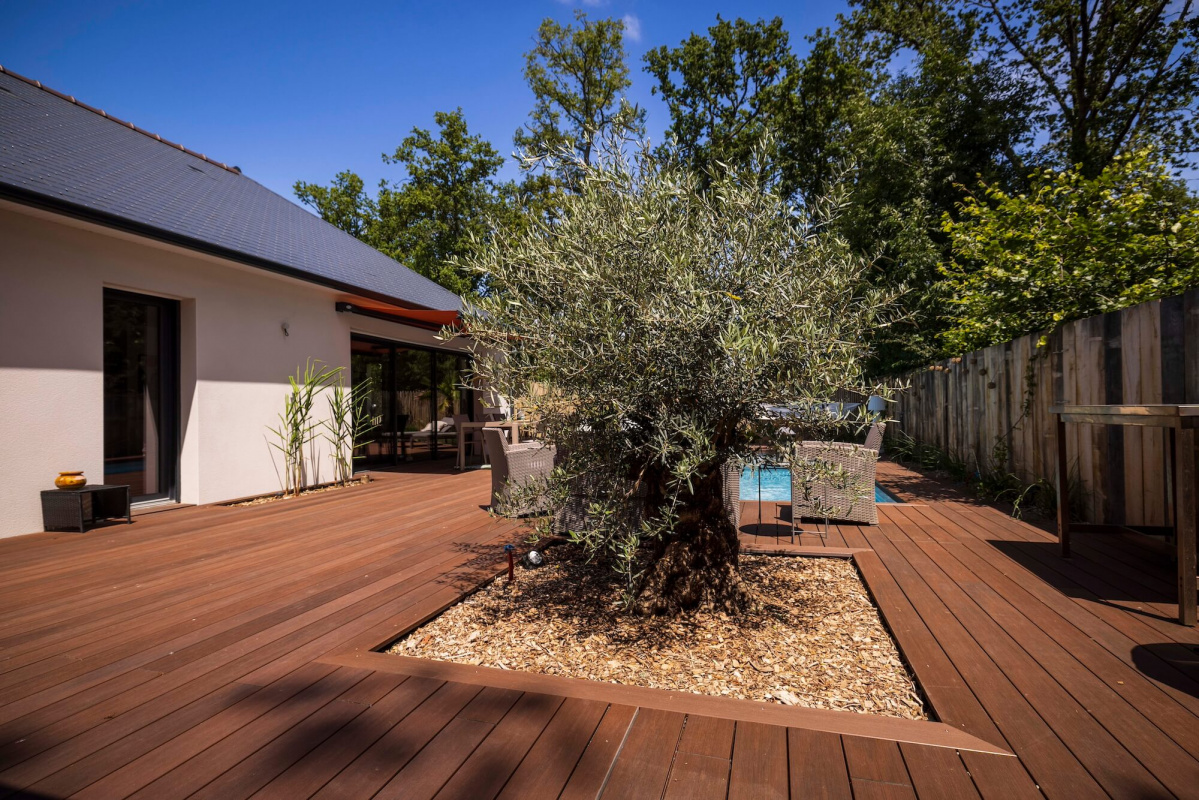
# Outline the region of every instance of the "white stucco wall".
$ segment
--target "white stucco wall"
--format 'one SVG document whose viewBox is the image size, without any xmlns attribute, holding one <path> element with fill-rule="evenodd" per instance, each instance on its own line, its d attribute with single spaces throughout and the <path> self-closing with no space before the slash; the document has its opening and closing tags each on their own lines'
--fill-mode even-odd
<svg viewBox="0 0 1199 800">
<path fill-rule="evenodd" d="M 205 503 L 278 490 L 277 456 L 267 443 L 267 426 L 276 422 L 289 376 L 310 357 L 349 369 L 350 331 L 443 348 L 432 331 L 336 312 L 334 291 L 236 264 L 0 202 L 0 449 L 0 537 L 42 530 L 38 491 L 50 488 L 59 470 L 82 469 L 93 483 L 103 480 L 103 288 L 110 287 L 181 300 L 181 418 L 180 501 Z M 332 476 L 326 446 L 322 447 L 321 479 Z"/>
</svg>

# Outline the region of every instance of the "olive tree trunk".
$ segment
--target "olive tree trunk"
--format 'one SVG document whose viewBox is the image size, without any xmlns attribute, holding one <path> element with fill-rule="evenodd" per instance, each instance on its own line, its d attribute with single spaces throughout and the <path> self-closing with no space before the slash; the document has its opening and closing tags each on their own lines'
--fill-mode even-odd
<svg viewBox="0 0 1199 800">
<path fill-rule="evenodd" d="M 720 468 L 695 481 L 686 504 L 679 512 L 673 535 L 659 542 L 652 548 L 649 562 L 643 573 L 636 601 L 637 611 L 649 614 L 664 614 L 699 608 L 708 608 L 729 613 L 741 613 L 752 604 L 751 595 L 741 578 L 738 568 L 739 552 L 738 532 L 729 519 L 724 505 L 723 478 Z"/>
</svg>

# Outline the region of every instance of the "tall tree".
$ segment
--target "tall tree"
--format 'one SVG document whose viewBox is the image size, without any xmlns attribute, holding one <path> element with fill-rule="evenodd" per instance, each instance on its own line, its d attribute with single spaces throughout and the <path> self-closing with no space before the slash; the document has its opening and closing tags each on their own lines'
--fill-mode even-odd
<svg viewBox="0 0 1199 800">
<path fill-rule="evenodd" d="M 947 254 L 947 239 L 941 229 L 941 216 L 964 197 L 959 184 L 1012 173 L 1011 158 L 1028 139 L 1029 90 L 1009 78 L 996 58 L 976 58 L 981 34 L 975 19 L 950 13 L 940 6 L 896 0 L 868 0 L 835 31 L 819 30 L 809 38 L 809 54 L 800 62 L 792 53 L 782 21 L 717 20 L 705 36 L 693 35 L 676 48 L 660 48 L 646 55 L 647 68 L 671 112 L 671 129 L 688 164 L 701 171 L 720 163 L 743 168 L 765 137 L 771 147 L 760 163 L 766 179 L 785 197 L 816 198 L 847 169 L 853 169 L 853 191 L 835 224 L 858 252 L 874 260 L 870 280 L 880 286 L 908 288 L 902 303 L 906 319 L 874 333 L 873 369 L 885 372 L 928 361 L 939 354 L 943 296 L 938 265 Z"/>
<path fill-rule="evenodd" d="M 678 153 L 700 174 L 711 172 L 720 164 L 742 170 L 754 162 L 770 173 L 761 176 L 787 196 L 796 189 L 795 160 L 779 154 L 789 146 L 789 135 L 794 129 L 799 66 L 780 18 L 752 23 L 740 18 L 731 22 L 718 16 L 716 24 L 709 28 L 707 36 L 693 34 L 675 48 L 662 46 L 645 54 L 645 70 L 658 81 L 652 91 L 664 98 L 670 113 L 671 124 L 666 132 L 676 140 Z M 770 142 L 775 151 L 756 161 L 765 140 Z"/>
<path fill-rule="evenodd" d="M 502 194 L 494 179 L 504 159 L 482 136 L 470 134 L 460 108 L 453 112 L 435 112 L 434 120 L 441 130 L 436 137 L 427 129 L 416 128 L 384 162 L 404 166 L 408 178 L 396 188 L 382 188 L 378 202 L 383 234 L 393 255 L 416 270 L 461 295 L 477 291 L 482 277 L 456 268 L 452 263 L 454 256 L 468 257 L 489 237 L 504 209 Z"/>
<path fill-rule="evenodd" d="M 945 291 L 939 265 L 949 254 L 949 242 L 940 225 L 943 214 L 953 212 L 965 193 L 961 186 L 982 176 L 988 180 L 1008 180 L 1020 172 L 1013 159 L 1030 139 L 1031 93 L 1021 81 L 1013 80 L 996 58 L 976 57 L 981 36 L 976 19 L 949 13 L 936 4 L 915 4 L 900 0 L 872 0 L 861 5 L 836 31 L 821 30 L 809 38 L 810 52 L 801 64 L 797 93 L 799 109 L 791 139 L 800 194 L 818 194 L 825 183 L 847 164 L 854 168 L 854 190 L 838 222 L 842 233 L 859 252 L 876 256 L 871 281 L 880 286 L 903 287 L 903 319 L 875 334 L 872 369 L 885 373 L 923 364 L 941 355 Z"/>
<path fill-rule="evenodd" d="M 965 0 L 958 4 L 961 14 L 979 14 L 991 51 L 1038 88 L 1043 110 L 1039 120 L 1048 136 L 1047 151 L 1059 166 L 1080 165 L 1083 177 L 1096 178 L 1117 156 L 1140 143 L 1151 143 L 1173 156 L 1175 166 L 1185 164 L 1196 148 L 1196 100 L 1199 95 L 1199 61 L 1196 57 L 1199 23 L 1192 0 Z"/>
<path fill-rule="evenodd" d="M 437 134 L 415 126 L 392 155 L 383 154 L 383 162 L 404 167 L 407 177 L 396 184 L 381 180 L 377 197 L 373 199 L 364 192 L 362 179 L 351 171 L 340 173 L 329 187 L 298 181 L 295 186 L 296 196 L 328 221 L 456 293 L 465 295 L 479 291 L 483 278 L 472 272 L 464 272 L 452 266 L 453 257 L 468 257 L 494 234 L 496 226 L 514 225 L 513 186 L 495 181 L 504 158 L 483 137 L 470 133 L 461 110 L 434 113 Z"/>
<path fill-rule="evenodd" d="M 896 335 L 879 347 L 882 362 L 914 367 L 923 358 L 995 341 L 1150 295 L 1152 286 L 1177 286 L 1190 272 L 1178 266 L 1160 266 L 1165 255 L 1180 252 L 1160 198 L 1183 190 L 1142 154 L 1148 146 L 1176 168 L 1186 163 L 1196 147 L 1194 124 L 1197 86 L 1195 47 L 1198 29 L 1191 0 L 1173 3 L 1130 0 L 857 0 L 855 12 L 842 28 L 885 57 L 915 55 L 915 67 L 886 82 L 899 115 L 917 115 L 897 131 L 927 128 L 934 158 L 907 161 L 922 164 L 924 190 L 907 203 L 893 193 L 904 184 L 902 162 L 866 171 L 885 178 L 881 189 L 898 201 L 887 204 L 928 230 L 924 237 L 897 237 L 870 227 L 888 224 L 886 213 L 846 214 L 856 231 L 889 242 L 927 242 L 923 256 L 896 251 L 892 269 L 906 272 L 918 304 L 915 325 L 893 329 Z M 975 198 L 964 188 L 978 177 L 985 189 Z M 1112 249 L 1104 255 L 1084 244 L 1087 237 Z M 1134 251 L 1144 262 L 1139 268 L 1127 260 Z M 943 275 L 934 274 L 933 261 L 944 263 Z"/>
<path fill-rule="evenodd" d="M 363 179 L 354 172 L 347 170 L 336 175 L 332 183 L 328 186 L 300 181 L 295 182 L 293 189 L 298 199 L 315 209 L 321 218 L 361 240 L 373 243 L 375 234 L 372 228 L 377 218 L 377 210 L 372 200 L 365 192 Z"/>
<path fill-rule="evenodd" d="M 531 159 L 524 164 L 529 173 L 521 189 L 527 205 L 535 209 L 556 202 L 550 199 L 562 184 L 573 182 L 569 175 L 561 175 L 554 179 L 544 170 L 538 169 L 539 160 L 566 147 L 575 151 L 584 165 L 589 164 L 596 141 L 601 139 L 639 137 L 644 133 L 645 111 L 627 100 L 624 94 L 631 84 L 623 40 L 624 22 L 611 19 L 589 20 L 584 12 L 575 10 L 576 25 L 563 25 L 548 17 L 539 26 L 533 48 L 526 53 L 524 75 L 536 99 L 527 123 L 516 131 L 513 142 Z"/>
</svg>

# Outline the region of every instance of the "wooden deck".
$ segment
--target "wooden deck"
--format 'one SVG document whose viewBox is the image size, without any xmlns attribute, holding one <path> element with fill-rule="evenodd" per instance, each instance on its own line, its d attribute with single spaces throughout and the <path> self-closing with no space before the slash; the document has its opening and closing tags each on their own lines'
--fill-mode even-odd
<svg viewBox="0 0 1199 800">
<path fill-rule="evenodd" d="M 371 651 L 444 607 L 499 568 L 502 543 L 523 537 L 515 526 L 486 515 L 489 476 L 486 472 L 385 474 L 369 486 L 247 508 L 191 508 L 140 517 L 132 524 L 77 534 L 39 534 L 0 542 L 0 797 L 258 797 L 668 798 L 1135 797 L 1199 797 L 1199 632 L 1174 624 L 1169 566 L 1113 540 L 1078 537 L 1075 558 L 1062 561 L 1050 534 L 958 499 L 950 491 L 889 466 L 883 481 L 914 503 L 882 507 L 880 526 L 835 526 L 827 538 L 805 533 L 797 548 L 854 558 L 941 722 L 924 723 L 744 702 L 398 658 Z M 790 551 L 787 525 L 756 527 L 757 505 L 744 509 L 746 546 Z"/>
</svg>

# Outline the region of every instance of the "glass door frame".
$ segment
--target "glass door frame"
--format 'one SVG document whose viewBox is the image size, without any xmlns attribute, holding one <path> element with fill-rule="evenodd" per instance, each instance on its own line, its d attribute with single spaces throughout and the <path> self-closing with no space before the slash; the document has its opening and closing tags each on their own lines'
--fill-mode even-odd
<svg viewBox="0 0 1199 800">
<path fill-rule="evenodd" d="M 165 491 L 131 497 L 133 506 L 158 504 L 166 502 L 178 502 L 180 489 L 181 435 L 181 386 L 180 302 L 174 299 L 105 286 L 103 290 L 103 307 L 111 298 L 153 306 L 159 311 L 160 317 L 158 350 L 161 355 L 159 367 L 160 408 L 162 412 L 162 427 L 158 434 L 159 450 L 158 458 L 159 480 Z M 107 321 L 102 319 L 102 325 L 107 325 Z M 101 424 L 107 425 L 106 417 Z"/>
<path fill-rule="evenodd" d="M 384 388 L 385 405 L 385 418 L 390 418 L 393 430 L 399 416 L 395 395 L 397 382 L 397 351 L 407 349 L 430 353 L 430 386 L 429 411 L 431 420 L 436 424 L 439 403 L 438 368 L 438 355 L 450 355 L 470 360 L 470 352 L 430 347 L 373 335 L 351 332 L 351 339 L 388 348 L 389 372 L 392 385 Z M 390 462 L 394 466 L 400 464 L 404 448 L 400 446 L 399 436 L 402 432 L 392 430 L 394 436 Z M 468 387 L 462 390 L 471 394 L 466 395 L 466 412 L 469 419 L 474 420 L 473 390 Z M 430 443 L 430 461 L 440 457 L 438 437 L 432 435 Z M 353 384 L 355 376 L 351 374 L 350 379 Z"/>
</svg>

